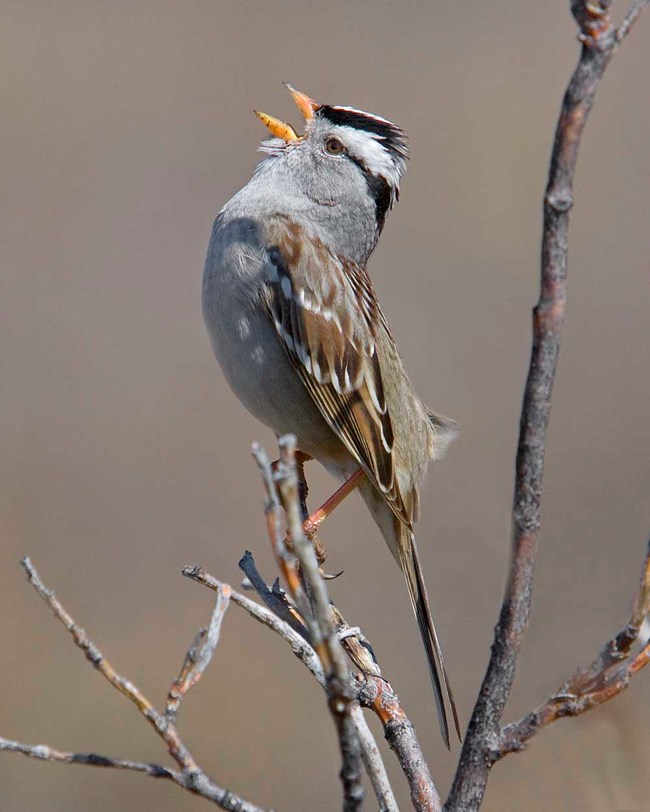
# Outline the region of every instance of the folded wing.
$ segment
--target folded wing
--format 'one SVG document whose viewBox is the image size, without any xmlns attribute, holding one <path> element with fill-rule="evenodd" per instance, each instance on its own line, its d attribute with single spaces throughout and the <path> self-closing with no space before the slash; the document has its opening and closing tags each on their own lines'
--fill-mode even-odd
<svg viewBox="0 0 650 812">
<path fill-rule="evenodd" d="M 307 236 L 298 225 L 280 218 L 267 231 L 270 267 L 268 288 L 265 292 L 266 303 L 280 339 L 297 369 L 306 388 L 325 419 L 386 499 L 397 517 L 410 526 L 413 517 L 405 505 L 396 480 L 393 453 L 394 438 L 377 349 L 378 342 L 387 338 L 394 347 L 393 339 L 364 267 L 337 259 L 319 240 Z"/>
</svg>

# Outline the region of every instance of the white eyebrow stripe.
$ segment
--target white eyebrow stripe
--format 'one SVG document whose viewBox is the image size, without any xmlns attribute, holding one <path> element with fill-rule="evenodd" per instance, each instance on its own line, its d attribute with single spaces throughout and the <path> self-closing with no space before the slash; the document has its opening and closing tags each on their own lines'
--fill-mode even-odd
<svg viewBox="0 0 650 812">
<path fill-rule="evenodd" d="M 335 131 L 341 135 L 341 139 L 353 157 L 359 159 L 372 174 L 379 175 L 385 178 L 392 187 L 397 187 L 400 179 L 400 169 L 396 163 L 396 159 L 383 144 L 381 136 L 354 128 L 346 125 L 337 125 Z"/>
</svg>

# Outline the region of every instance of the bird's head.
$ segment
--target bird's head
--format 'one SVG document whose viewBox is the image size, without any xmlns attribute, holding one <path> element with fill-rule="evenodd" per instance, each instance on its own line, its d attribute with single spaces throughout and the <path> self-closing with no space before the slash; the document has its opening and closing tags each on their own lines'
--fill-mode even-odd
<svg viewBox="0 0 650 812">
<path fill-rule="evenodd" d="M 288 88 L 305 119 L 305 133 L 299 136 L 290 125 L 264 113 L 255 113 L 275 137 L 262 143 L 261 150 L 282 161 L 283 170 L 289 171 L 293 179 L 310 198 L 329 206 L 343 205 L 354 206 L 363 196 L 374 204 L 377 228 L 381 232 L 386 214 L 398 199 L 400 178 L 405 170 L 408 151 L 405 134 L 398 126 L 379 116 L 350 107 L 321 104 L 287 84 Z"/>
</svg>

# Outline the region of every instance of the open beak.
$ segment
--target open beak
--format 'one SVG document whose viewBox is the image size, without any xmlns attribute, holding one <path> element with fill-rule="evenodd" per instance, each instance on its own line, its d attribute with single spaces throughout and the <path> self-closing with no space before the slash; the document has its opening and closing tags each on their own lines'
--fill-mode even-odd
<svg viewBox="0 0 650 812">
<path fill-rule="evenodd" d="M 286 142 L 297 140 L 298 136 L 292 127 L 288 124 L 263 112 L 254 111 L 256 116 L 257 116 L 273 135 L 280 138 Z"/>
<path fill-rule="evenodd" d="M 284 86 L 288 89 L 301 112 L 303 116 L 307 121 L 313 118 L 315 113 L 319 106 L 316 102 L 305 94 L 297 90 L 291 84 L 284 82 Z"/>
<path fill-rule="evenodd" d="M 289 124 L 267 114 L 262 112 L 254 111 L 256 115 L 273 135 L 282 139 L 287 143 L 298 139 L 298 136 L 294 129 Z M 300 92 L 288 83 L 284 83 L 291 94 L 306 121 L 312 119 L 319 105 L 313 100 L 305 94 Z"/>
</svg>

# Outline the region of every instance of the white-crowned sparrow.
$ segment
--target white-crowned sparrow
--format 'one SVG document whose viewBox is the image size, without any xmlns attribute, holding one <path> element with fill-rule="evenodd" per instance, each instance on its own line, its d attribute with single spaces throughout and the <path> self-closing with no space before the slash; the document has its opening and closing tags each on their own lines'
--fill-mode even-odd
<svg viewBox="0 0 650 812">
<path fill-rule="evenodd" d="M 245 407 L 277 434 L 294 433 L 299 451 L 320 461 L 333 475 L 346 480 L 361 468 L 365 474 L 359 488 L 392 553 L 403 572 L 427 654 L 443 737 L 449 743 L 445 694 L 458 732 L 458 721 L 433 621 L 413 533 L 419 505 L 418 489 L 430 460 L 440 458 L 457 432 L 455 422 L 431 413 L 419 400 L 404 369 L 395 341 L 379 305 L 365 265 L 380 235 L 387 213 L 397 199 L 408 152 L 403 130 L 383 118 L 348 107 L 321 105 L 288 86 L 306 121 L 305 135 L 299 137 L 288 124 L 261 113 L 257 114 L 275 136 L 260 147 L 268 156 L 258 165 L 250 181 L 224 207 L 215 219 L 206 261 L 203 284 L 203 312 L 214 351 L 230 385 Z"/>
</svg>

